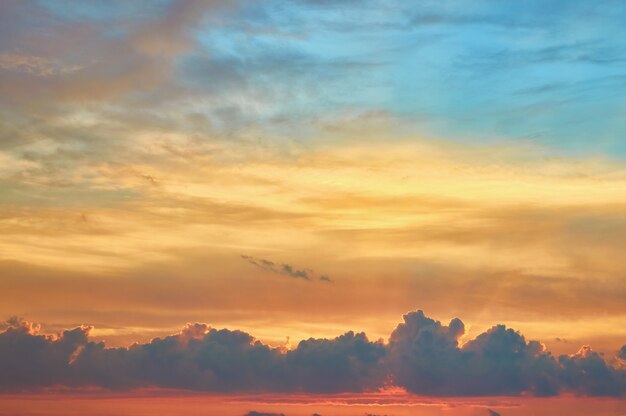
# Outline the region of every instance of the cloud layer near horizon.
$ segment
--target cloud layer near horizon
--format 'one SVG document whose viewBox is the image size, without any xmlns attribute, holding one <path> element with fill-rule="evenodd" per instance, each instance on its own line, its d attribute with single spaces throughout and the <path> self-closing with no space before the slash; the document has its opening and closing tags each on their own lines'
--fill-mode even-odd
<svg viewBox="0 0 626 416">
<path fill-rule="evenodd" d="M 0 392 L 33 391 L 41 388 L 64 386 L 74 388 L 97 387 L 115 390 L 126 390 L 149 387 L 183 389 L 211 392 L 298 392 L 321 393 L 364 392 L 391 386 L 402 387 L 411 393 L 433 396 L 489 396 L 529 394 L 539 396 L 550 396 L 565 393 L 593 396 L 623 396 L 626 392 L 626 364 L 621 353 L 608 360 L 585 345 L 575 354 L 555 357 L 536 341 L 528 341 L 517 331 L 499 324 L 466 343 L 459 342 L 465 333 L 465 324 L 456 317 L 447 326 L 426 316 L 419 310 L 405 315 L 386 343 L 382 340 L 370 341 L 364 333 L 349 332 L 332 339 L 310 339 L 301 341 L 295 349 L 267 346 L 243 331 L 212 328 L 204 323 L 187 324 L 180 333 L 124 348 L 107 348 L 103 342 L 91 342 L 88 337 L 91 327 L 82 326 L 54 335 L 40 334 L 37 326 L 30 323 L 10 320 L 5 331 L 0 334 Z"/>
</svg>

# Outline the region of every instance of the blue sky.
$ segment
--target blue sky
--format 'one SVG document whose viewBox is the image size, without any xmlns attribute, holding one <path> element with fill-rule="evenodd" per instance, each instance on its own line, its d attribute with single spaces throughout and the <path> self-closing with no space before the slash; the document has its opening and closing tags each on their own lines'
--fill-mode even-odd
<svg viewBox="0 0 626 416">
<path fill-rule="evenodd" d="M 546 1 L 430 1 L 410 2 L 376 1 L 302 1 L 292 2 L 273 1 L 267 2 L 233 2 L 208 12 L 200 23 L 186 29 L 197 42 L 195 47 L 176 57 L 177 82 L 195 90 L 235 92 L 265 100 L 270 104 L 251 113 L 230 97 L 210 119 L 223 130 L 235 131 L 251 120 L 278 135 L 307 137 L 307 126 L 311 119 L 379 111 L 401 120 L 416 132 L 452 140 L 475 141 L 529 141 L 559 152 L 606 154 L 617 157 L 626 155 L 626 110 L 623 97 L 626 92 L 626 51 L 625 34 L 626 5 L 622 2 Z M 110 36 L 132 29 L 137 22 L 158 18 L 169 5 L 167 1 L 137 2 L 84 2 L 44 1 L 40 3 L 59 21 L 44 20 L 43 27 L 70 21 L 95 21 L 107 28 Z"/>
</svg>

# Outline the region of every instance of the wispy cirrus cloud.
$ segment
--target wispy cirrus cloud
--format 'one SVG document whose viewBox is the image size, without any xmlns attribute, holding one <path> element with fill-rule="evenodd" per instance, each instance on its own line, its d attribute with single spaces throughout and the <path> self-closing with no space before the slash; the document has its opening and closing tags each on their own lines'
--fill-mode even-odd
<svg viewBox="0 0 626 416">
<path fill-rule="evenodd" d="M 0 56 L 0 69 L 31 74 L 42 77 L 47 77 L 56 75 L 65 74 L 80 70 L 82 68 L 78 65 L 68 66 L 64 65 L 56 61 L 36 56 L 7 53 L 2 53 Z"/>
</svg>

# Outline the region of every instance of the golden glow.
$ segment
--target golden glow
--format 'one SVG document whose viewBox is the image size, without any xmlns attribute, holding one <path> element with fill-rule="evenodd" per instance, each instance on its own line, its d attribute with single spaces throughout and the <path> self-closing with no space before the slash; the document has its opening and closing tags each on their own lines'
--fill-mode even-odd
<svg viewBox="0 0 626 416">
<path fill-rule="evenodd" d="M 615 276 L 620 266 L 614 261 L 626 236 L 623 210 L 626 205 L 626 171 L 606 159 L 559 160 L 547 158 L 541 149 L 507 145 L 484 147 L 451 144 L 428 139 L 355 141 L 348 136 L 330 146 L 322 138 L 318 143 L 289 149 L 212 142 L 200 144 L 191 136 L 138 130 L 134 135 L 133 164 L 103 163 L 76 168 L 67 179 L 91 194 L 83 199 L 76 190 L 61 207 L 46 198 L 18 201 L 2 209 L 0 251 L 5 261 L 3 269 L 30 279 L 16 279 L 3 299 L 1 313 L 12 314 L 27 302 L 27 318 L 60 324 L 80 316 L 100 328 L 96 336 L 122 343 L 150 338 L 181 326 L 180 307 L 185 309 L 184 322 L 192 319 L 222 326 L 236 325 L 269 342 L 280 343 L 289 335 L 294 341 L 311 336 L 331 336 L 348 329 L 366 330 L 372 338 L 386 337 L 405 311 L 423 307 L 440 320 L 457 315 L 480 330 L 496 322 L 510 323 L 551 345 L 554 337 L 592 342 L 595 336 L 608 348 L 618 348 L 605 337 L 625 334 L 619 323 L 626 311 L 618 295 L 625 287 Z M 240 255 L 250 255 L 332 276 L 332 284 L 273 275 L 242 260 Z M 86 123 L 90 117 L 76 115 L 64 121 Z M 60 299 L 71 299 L 72 311 L 59 306 Z M 24 298 L 32 285 L 45 290 Z M 142 318 L 129 318 L 126 310 L 140 311 Z M 562 293 L 557 311 L 551 305 L 557 293 Z M 562 322 L 581 322 L 585 323 L 562 326 Z"/>
</svg>

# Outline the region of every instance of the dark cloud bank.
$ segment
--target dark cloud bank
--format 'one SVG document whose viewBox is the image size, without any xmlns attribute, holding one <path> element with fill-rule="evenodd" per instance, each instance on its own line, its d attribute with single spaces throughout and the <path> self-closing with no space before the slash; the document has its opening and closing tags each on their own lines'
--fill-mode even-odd
<svg viewBox="0 0 626 416">
<path fill-rule="evenodd" d="M 0 391 L 32 391 L 45 387 L 98 387 L 115 390 L 149 387 L 188 389 L 212 392 L 238 392 L 243 391 L 328 393 L 369 391 L 391 385 L 400 386 L 412 393 L 435 396 L 529 395 L 546 396 L 568 393 L 596 396 L 623 396 L 626 392 L 626 346 L 614 357 L 606 359 L 585 346 L 574 355 L 552 356 L 538 341 L 528 341 L 518 332 L 498 324 L 460 347 L 459 340 L 466 330 L 462 321 L 455 318 L 446 326 L 418 311 L 408 313 L 392 333 L 388 343 L 369 341 L 364 333 L 348 332 L 334 339 L 307 339 L 290 351 L 265 345 L 247 333 L 225 329 L 218 330 L 203 324 L 189 324 L 178 334 L 123 348 L 106 348 L 105 343 L 88 341 L 89 327 L 79 327 L 54 335 L 42 335 L 33 324 L 11 320 L 0 336 Z"/>
</svg>

